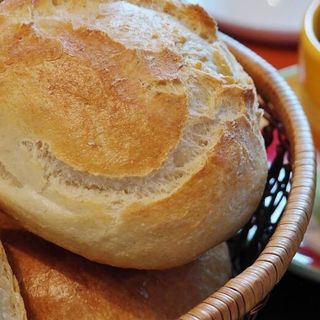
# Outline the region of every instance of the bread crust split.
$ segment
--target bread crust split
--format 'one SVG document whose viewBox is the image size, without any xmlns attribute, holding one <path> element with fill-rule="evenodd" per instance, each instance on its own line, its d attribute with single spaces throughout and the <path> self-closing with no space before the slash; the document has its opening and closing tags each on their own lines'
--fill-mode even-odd
<svg viewBox="0 0 320 320">
<path fill-rule="evenodd" d="M 261 115 L 253 82 L 218 37 L 215 23 L 202 8 L 176 0 L 158 1 L 137 0 L 123 1 L 93 1 L 5 0 L 0 5 L 0 108 L 0 201 L 2 208 L 29 230 L 47 240 L 96 262 L 125 268 L 146 269 L 167 269 L 188 263 L 210 248 L 226 240 L 247 222 L 262 196 L 267 176 L 267 165 L 264 144 L 259 129 Z"/>
</svg>

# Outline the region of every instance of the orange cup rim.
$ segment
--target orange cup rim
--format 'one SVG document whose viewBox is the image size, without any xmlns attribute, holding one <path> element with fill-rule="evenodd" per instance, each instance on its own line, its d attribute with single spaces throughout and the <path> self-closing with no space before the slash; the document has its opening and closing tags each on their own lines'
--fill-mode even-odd
<svg viewBox="0 0 320 320">
<path fill-rule="evenodd" d="M 314 48 L 320 53 L 320 39 L 317 38 L 314 27 L 315 23 L 314 19 L 317 17 L 318 19 L 317 23 L 320 24 L 320 1 L 316 0 L 311 4 L 306 13 L 304 23 L 304 27 L 307 37 Z"/>
</svg>

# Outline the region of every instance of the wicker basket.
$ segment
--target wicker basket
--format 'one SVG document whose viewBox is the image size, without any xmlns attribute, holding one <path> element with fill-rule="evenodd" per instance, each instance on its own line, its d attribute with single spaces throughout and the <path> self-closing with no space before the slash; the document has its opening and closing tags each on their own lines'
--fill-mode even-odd
<svg viewBox="0 0 320 320">
<path fill-rule="evenodd" d="M 315 153 L 310 130 L 307 120 L 297 99 L 292 91 L 275 69 L 254 53 L 236 41 L 225 35 L 221 35 L 231 50 L 254 80 L 258 91 L 262 98 L 262 105 L 266 110 L 266 117 L 269 123 L 263 130 L 270 162 L 269 177 L 264 196 L 258 209 L 250 222 L 229 242 L 235 275 L 238 274 L 222 288 L 187 314 L 180 318 L 184 320 L 202 320 L 206 319 L 223 320 L 243 319 L 246 314 L 246 319 L 254 319 L 258 312 L 263 306 L 269 293 L 280 280 L 286 271 L 301 242 L 310 218 L 314 199 L 316 167 Z M 270 156 L 270 149 L 275 150 L 274 154 Z"/>
</svg>

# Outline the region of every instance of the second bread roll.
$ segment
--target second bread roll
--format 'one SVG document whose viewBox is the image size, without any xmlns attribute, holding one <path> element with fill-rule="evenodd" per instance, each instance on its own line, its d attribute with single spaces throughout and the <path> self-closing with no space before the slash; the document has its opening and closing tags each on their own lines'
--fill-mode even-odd
<svg viewBox="0 0 320 320">
<path fill-rule="evenodd" d="M 0 212 L 0 231 L 13 270 L 18 279 L 28 315 L 28 320 L 173 320 L 186 313 L 218 289 L 228 281 L 231 275 L 231 264 L 226 244 L 222 244 L 206 253 L 196 261 L 185 266 L 165 271 L 152 271 L 124 270 L 100 265 L 93 263 L 44 241 L 23 230 Z M 0 308 L 0 319 L 9 320 L 26 320 L 22 300 L 20 296 L 20 308 L 16 314 L 8 314 L 6 308 Z M 14 297 L 11 291 L 6 292 L 6 297 L 19 298 L 19 291 L 17 288 Z M 0 274 L 0 290 L 2 279 Z M 2 296 L 0 291 L 0 305 Z"/>
</svg>

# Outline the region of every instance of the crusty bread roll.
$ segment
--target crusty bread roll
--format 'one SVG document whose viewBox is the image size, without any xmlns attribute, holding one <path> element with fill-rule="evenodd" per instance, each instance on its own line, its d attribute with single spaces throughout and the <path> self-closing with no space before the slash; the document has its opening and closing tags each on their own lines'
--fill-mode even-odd
<svg viewBox="0 0 320 320">
<path fill-rule="evenodd" d="M 257 206 L 265 186 L 267 170 L 266 155 L 259 127 L 261 113 L 258 109 L 256 92 L 252 81 L 218 37 L 215 23 L 200 7 L 186 4 L 179 0 L 82 1 L 70 0 L 6 0 L 0 4 L 0 178 L 0 200 L 2 208 L 21 222 L 25 228 L 50 241 L 94 261 L 126 268 L 149 269 L 165 269 L 188 263 L 210 248 L 226 240 L 245 224 Z"/>
<path fill-rule="evenodd" d="M 26 314 L 24 305 L 22 297 L 21 298 L 19 287 L 16 279 L 12 273 L 12 271 L 1 243 L 0 244 L 0 320 L 26 320 Z"/>
<path fill-rule="evenodd" d="M 225 283 L 230 277 L 231 269 L 227 246 L 223 244 L 205 254 L 195 262 L 188 265 L 171 270 L 163 271 L 142 271 L 117 269 L 106 266 L 98 265 L 48 243 L 22 230 L 0 213 L 1 235 L 13 269 L 19 281 L 29 320 L 157 320 L 176 319 L 206 298 Z M 6 309 L 0 308 L 0 319 L 13 320 L 26 319 L 21 316 L 16 317 L 2 318 Z"/>
</svg>

